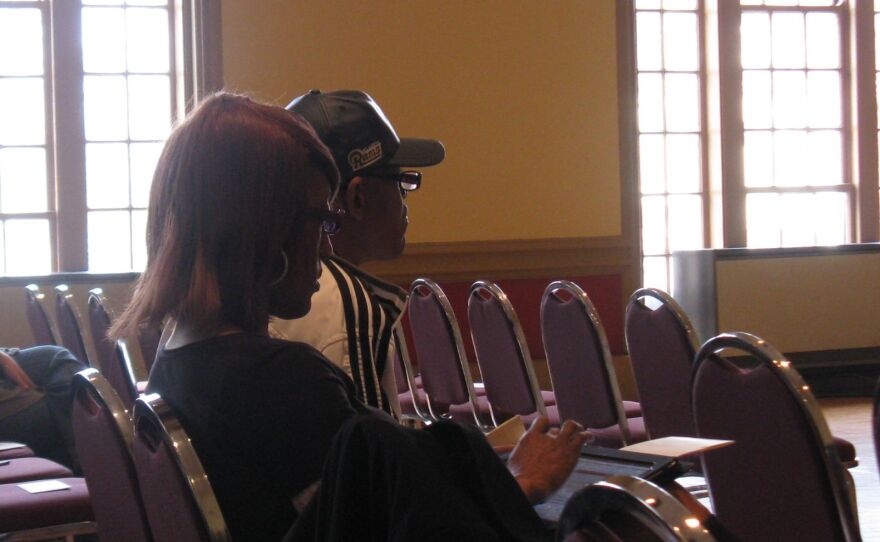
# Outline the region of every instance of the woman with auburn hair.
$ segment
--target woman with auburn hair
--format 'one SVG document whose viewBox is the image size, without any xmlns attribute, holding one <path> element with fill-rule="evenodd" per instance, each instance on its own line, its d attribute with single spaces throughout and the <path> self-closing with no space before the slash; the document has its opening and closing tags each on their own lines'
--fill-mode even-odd
<svg viewBox="0 0 880 542">
<path fill-rule="evenodd" d="M 422 539 L 422 534 L 443 532 L 457 541 L 506 532 L 546 535 L 530 504 L 558 488 L 572 470 L 585 436 L 576 425 L 566 425 L 558 432 L 548 431 L 545 419 L 533 426 L 513 451 L 506 469 L 479 433 L 441 422 L 425 432 L 401 428 L 389 417 L 360 403 L 350 377 L 310 346 L 269 338 L 268 317 L 297 318 L 309 312 L 311 295 L 317 289 L 322 232 L 333 233 L 339 226 L 338 216 L 328 209 L 340 177 L 330 154 L 304 120 L 280 108 L 259 104 L 243 96 L 221 93 L 205 99 L 170 136 L 157 165 L 150 196 L 147 232 L 148 262 L 131 302 L 110 333 L 117 337 L 170 318 L 177 325 L 158 353 L 149 378 L 148 391 L 159 393 L 181 421 L 209 477 L 233 540 L 279 541 L 299 516 L 289 539 L 347 540 L 352 537 Z M 478 490 L 472 477 L 461 478 L 460 465 L 493 482 Z M 509 512 L 517 518 L 511 526 L 501 517 Z M 513 509 L 497 510 L 498 503 L 509 503 Z M 474 458 L 460 451 L 475 447 Z M 453 515 L 433 513 L 442 508 Z"/>
</svg>

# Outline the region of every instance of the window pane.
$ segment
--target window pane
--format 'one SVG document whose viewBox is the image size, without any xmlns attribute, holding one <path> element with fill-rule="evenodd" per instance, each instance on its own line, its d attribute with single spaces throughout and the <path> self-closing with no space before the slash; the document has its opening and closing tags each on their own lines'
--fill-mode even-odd
<svg viewBox="0 0 880 542">
<path fill-rule="evenodd" d="M 660 9 L 661 5 L 661 0 L 636 0 L 635 5 L 636 9 Z"/>
<path fill-rule="evenodd" d="M 663 17 L 663 25 L 664 65 L 666 70 L 689 70 L 696 71 L 699 67 L 699 46 L 697 17 L 695 13 L 666 13 Z"/>
<path fill-rule="evenodd" d="M 695 134 L 674 134 L 667 137 L 666 145 L 667 187 L 668 192 L 693 193 L 699 192 L 701 188 L 700 156 L 700 146 L 699 137 Z"/>
<path fill-rule="evenodd" d="M 87 143 L 86 148 L 87 204 L 90 209 L 129 207 L 129 181 L 128 146 L 124 143 Z"/>
<path fill-rule="evenodd" d="M 690 250 L 703 248 L 703 228 L 701 204 L 701 197 L 697 195 L 680 195 L 668 197 L 669 236 L 669 251 Z"/>
<path fill-rule="evenodd" d="M 169 68 L 169 54 L 168 15 L 167 11 L 159 9 L 131 8 L 126 11 L 127 20 L 128 40 L 127 46 L 128 58 L 128 69 L 133 72 L 167 72 Z"/>
<path fill-rule="evenodd" d="M 45 141 L 45 110 L 43 86 L 43 78 L 0 78 L 0 145 L 42 145 Z"/>
<path fill-rule="evenodd" d="M 814 225 L 814 218 L 817 213 L 814 207 L 814 194 L 781 194 L 782 246 L 810 246 L 815 244 Z"/>
<path fill-rule="evenodd" d="M 123 8 L 82 8 L 82 31 L 83 67 L 86 72 L 99 73 L 123 73 L 126 67 L 125 60 L 126 43 L 125 28 L 125 14 Z"/>
<path fill-rule="evenodd" d="M 42 212 L 47 210 L 47 196 L 46 159 L 45 150 L 41 148 L 2 148 L 0 152 L 0 212 L 11 213 Z"/>
<path fill-rule="evenodd" d="M 131 75 L 129 79 L 129 100 L 130 108 L 128 112 L 130 124 L 130 138 L 134 140 L 162 140 L 170 133 L 171 124 L 170 95 L 170 80 L 168 76 L 160 75 Z"/>
<path fill-rule="evenodd" d="M 662 75 L 658 74 L 639 74 L 638 79 L 638 106 L 639 128 L 642 132 L 661 131 L 664 129 L 663 110 L 663 90 Z"/>
<path fill-rule="evenodd" d="M 664 291 L 669 291 L 667 265 L 667 257 L 647 257 L 643 259 L 643 286 L 658 288 Z"/>
<path fill-rule="evenodd" d="M 83 5 L 122 5 L 124 2 L 124 0 L 82 0 Z"/>
<path fill-rule="evenodd" d="M 780 218 L 778 214 L 778 194 L 747 194 L 746 199 L 747 227 L 747 245 L 751 248 L 774 248 L 780 246 Z"/>
<path fill-rule="evenodd" d="M 147 211 L 132 211 L 132 252 L 133 264 L 132 269 L 139 271 L 145 269 L 147 260 L 146 239 Z"/>
<path fill-rule="evenodd" d="M 773 116 L 772 111 L 772 95 L 770 71 L 763 71 L 748 70 L 743 72 L 743 120 L 744 128 L 748 129 L 771 128 Z"/>
<path fill-rule="evenodd" d="M 836 68 L 840 66 L 840 33 L 837 15 L 829 13 L 808 13 L 806 19 L 807 67 L 812 68 Z"/>
<path fill-rule="evenodd" d="M 639 70 L 659 70 L 662 68 L 661 59 L 662 50 L 661 41 L 661 18 L 659 13 L 639 13 L 636 15 L 637 35 L 637 66 Z"/>
<path fill-rule="evenodd" d="M 648 196 L 642 198 L 642 250 L 644 255 L 661 254 L 666 254 L 666 220 L 665 197 L 661 196 Z"/>
<path fill-rule="evenodd" d="M 7 275 L 39 275 L 51 273 L 50 234 L 49 221 L 45 219 L 27 219 L 15 220 L 11 219 L 5 221 L 5 262 Z"/>
<path fill-rule="evenodd" d="M 805 63 L 804 15 L 800 13 L 774 13 L 772 19 L 772 45 L 773 67 L 778 68 L 803 68 Z"/>
<path fill-rule="evenodd" d="M 661 193 L 665 192 L 665 158 L 664 135 L 640 135 L 639 157 L 640 165 L 640 189 L 642 194 Z"/>
<path fill-rule="evenodd" d="M 42 17 L 39 9 L 0 9 L 0 52 L 0 75 L 43 75 L 43 48 Z"/>
<path fill-rule="evenodd" d="M 146 208 L 149 200 L 149 193 L 153 175 L 158 159 L 163 147 L 163 143 L 131 143 L 130 148 L 130 160 L 131 166 L 130 170 L 131 182 L 131 206 L 136 207 Z"/>
<path fill-rule="evenodd" d="M 666 85 L 665 89 L 666 119 L 666 126 L 668 131 L 688 131 L 695 132 L 700 130 L 699 109 L 700 104 L 699 91 L 699 82 L 696 74 L 667 74 L 665 78 Z"/>
<path fill-rule="evenodd" d="M 825 192 L 815 194 L 816 216 L 815 214 L 816 243 L 820 245 L 834 245 L 846 243 L 848 238 L 848 198 L 846 194 L 841 192 Z"/>
<path fill-rule="evenodd" d="M 804 151 L 808 143 L 806 131 L 780 131 L 775 133 L 774 143 L 775 155 L 774 184 L 778 186 L 801 186 L 806 185 Z"/>
<path fill-rule="evenodd" d="M 85 132 L 87 141 L 118 141 L 127 139 L 128 135 L 126 88 L 126 81 L 124 76 L 84 76 L 84 85 Z"/>
<path fill-rule="evenodd" d="M 810 71 L 807 76 L 807 82 L 809 126 L 815 128 L 841 128 L 841 96 L 840 73 L 833 71 Z"/>
<path fill-rule="evenodd" d="M 801 128 L 807 125 L 806 77 L 804 72 L 796 72 L 782 71 L 773 73 L 773 91 L 774 127 L 779 128 Z"/>
<path fill-rule="evenodd" d="M 843 182 L 842 138 L 840 133 L 835 131 L 816 131 L 808 134 L 808 143 L 805 154 L 805 160 L 808 164 L 806 169 L 804 182 L 809 185 L 820 185 L 839 184 Z"/>
<path fill-rule="evenodd" d="M 697 9 L 697 0 L 663 0 L 663 9 L 670 10 L 693 10 Z"/>
<path fill-rule="evenodd" d="M 126 4 L 130 6 L 138 5 L 139 6 L 168 6 L 168 0 L 126 0 Z"/>
<path fill-rule="evenodd" d="M 773 152 L 773 133 L 768 131 L 746 131 L 744 135 L 744 179 L 746 187 L 761 187 L 772 186 L 774 182 L 773 169 L 774 165 Z"/>
<path fill-rule="evenodd" d="M 769 14 L 765 13 L 746 12 L 742 14 L 741 25 L 741 51 L 742 65 L 744 69 L 766 68 L 770 67 L 771 44 L 770 21 Z"/>
<path fill-rule="evenodd" d="M 88 257 L 89 272 L 107 272 L 126 271 L 131 269 L 131 234 L 129 212 L 125 211 L 102 211 L 88 213 Z"/>
</svg>

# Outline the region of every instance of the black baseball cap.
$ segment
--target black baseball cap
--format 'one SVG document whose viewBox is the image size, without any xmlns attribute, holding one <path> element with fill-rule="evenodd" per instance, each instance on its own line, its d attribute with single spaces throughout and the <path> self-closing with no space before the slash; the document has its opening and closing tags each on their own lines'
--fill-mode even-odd
<svg viewBox="0 0 880 542">
<path fill-rule="evenodd" d="M 324 144 L 329 148 L 344 180 L 350 179 L 368 170 L 386 167 L 420 167 L 436 165 L 445 158 L 445 150 L 442 143 L 434 139 L 400 138 L 376 102 L 366 92 L 350 90 L 326 92 L 313 90 L 294 99 L 286 108 L 304 117 L 313 127 Z"/>
</svg>

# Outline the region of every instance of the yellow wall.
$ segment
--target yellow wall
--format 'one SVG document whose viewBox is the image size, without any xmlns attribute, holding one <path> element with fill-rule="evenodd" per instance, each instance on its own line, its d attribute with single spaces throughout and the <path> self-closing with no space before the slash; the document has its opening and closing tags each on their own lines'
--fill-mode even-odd
<svg viewBox="0 0 880 542">
<path fill-rule="evenodd" d="M 443 242 L 616 236 L 621 233 L 614 0 L 570 0 L 554 2 L 446 0 L 442 1 L 364 0 L 222 0 L 224 77 L 227 88 L 283 105 L 308 89 L 360 88 L 372 93 L 402 135 L 439 138 L 447 145 L 447 161 L 427 171 L 423 189 L 410 199 L 410 242 Z"/>
</svg>

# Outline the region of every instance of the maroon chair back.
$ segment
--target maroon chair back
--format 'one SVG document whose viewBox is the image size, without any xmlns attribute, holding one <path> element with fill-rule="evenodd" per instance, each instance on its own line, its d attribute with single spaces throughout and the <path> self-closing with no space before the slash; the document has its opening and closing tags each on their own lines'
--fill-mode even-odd
<svg viewBox="0 0 880 542">
<path fill-rule="evenodd" d="M 620 427 L 623 445 L 629 444 L 630 436 L 607 339 L 597 311 L 584 290 L 571 281 L 555 281 L 548 285 L 543 294 L 540 311 L 541 329 L 545 353 L 561 420 L 574 420 L 587 428 L 602 428 L 614 425 Z"/>
<path fill-rule="evenodd" d="M 96 288 L 89 291 L 88 308 L 90 329 L 97 359 L 97 365 L 101 372 L 110 383 L 125 405 L 130 408 L 133 404 L 137 394 L 135 380 L 132 370 L 129 356 L 124 341 L 115 341 L 107 337 L 107 332 L 112 322 L 112 312 L 100 288 Z"/>
<path fill-rule="evenodd" d="M 156 356 L 162 334 L 162 328 L 158 326 L 141 325 L 138 329 L 138 342 L 143 362 L 148 374 Z"/>
<path fill-rule="evenodd" d="M 133 426 L 128 412 L 108 381 L 95 369 L 90 368 L 80 372 L 73 378 L 74 398 L 72 413 L 72 422 L 77 452 L 84 472 L 99 533 L 101 540 L 122 540 L 134 542 L 147 542 L 152 540 L 139 488 L 132 455 Z"/>
<path fill-rule="evenodd" d="M 57 345 L 56 336 L 52 328 L 51 322 L 44 306 L 45 296 L 36 284 L 30 284 L 25 287 L 25 297 L 26 315 L 34 340 L 34 345 Z"/>
<path fill-rule="evenodd" d="M 633 293 L 626 308 L 625 323 L 626 341 L 642 408 L 646 429 L 651 438 L 670 436 L 691 436 L 695 434 L 690 399 L 691 368 L 698 344 L 695 332 L 684 312 L 668 294 L 657 289 L 643 288 Z M 649 307 L 645 302 L 660 305 L 655 308 Z"/>
<path fill-rule="evenodd" d="M 136 471 L 146 509 L 151 531 L 156 542 L 229 542 L 231 538 L 209 481 L 190 441 L 180 424 L 167 405 L 156 393 L 137 398 L 134 408 L 135 433 L 133 446 Z"/>
<path fill-rule="evenodd" d="M 491 403 L 498 423 L 513 415 L 529 415 L 536 412 L 546 417 L 547 410 L 535 377 L 531 358 L 520 323 L 506 295 L 496 284 L 486 281 L 477 281 L 471 287 L 468 299 L 468 315 L 472 340 L 489 402 Z"/>
<path fill-rule="evenodd" d="M 435 282 L 425 278 L 419 278 L 413 282 L 408 303 L 408 315 L 423 386 L 425 392 L 429 414 L 434 420 L 447 419 L 450 405 L 471 404 L 474 415 L 474 422 L 479 428 L 495 424 L 489 420 L 481 419 L 468 363 L 457 320 L 447 296 Z"/>
<path fill-rule="evenodd" d="M 82 320 L 74 303 L 73 296 L 67 285 L 62 285 L 55 286 L 56 294 L 56 314 L 61 344 L 71 352 L 79 360 L 87 365 L 91 365 L 82 333 Z"/>
<path fill-rule="evenodd" d="M 878 379 L 874 395 L 874 400 L 872 421 L 876 460 L 878 464 L 878 472 L 880 472 L 880 379 Z"/>
<path fill-rule="evenodd" d="M 763 340 L 745 333 L 724 333 L 706 342 L 696 356 L 693 383 L 693 404 L 697 436 L 709 438 L 732 439 L 735 444 L 703 454 L 703 466 L 716 516 L 737 538 L 754 542 L 788 540 L 860 541 L 854 504 L 850 499 L 850 490 L 830 432 L 818 404 L 801 377 L 784 356 Z M 726 357 L 736 353 L 738 358 L 721 357 L 722 351 Z"/>
</svg>

